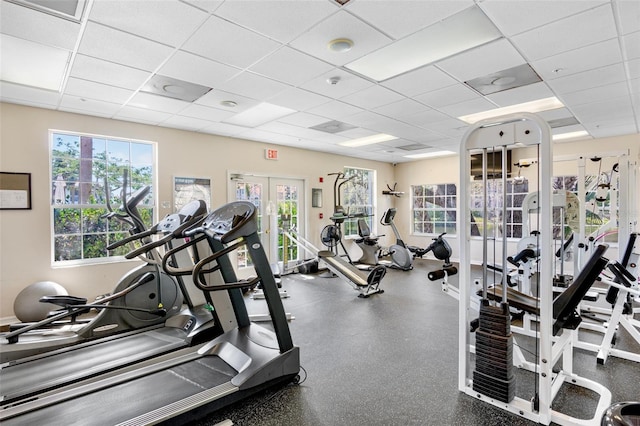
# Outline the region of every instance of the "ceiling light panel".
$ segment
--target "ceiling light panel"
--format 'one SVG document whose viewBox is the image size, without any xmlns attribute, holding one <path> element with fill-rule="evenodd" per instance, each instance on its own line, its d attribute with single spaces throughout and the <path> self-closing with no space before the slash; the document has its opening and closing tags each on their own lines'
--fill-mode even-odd
<svg viewBox="0 0 640 426">
<path fill-rule="evenodd" d="M 304 33 L 289 44 L 293 47 L 335 65 L 340 66 L 385 45 L 393 40 L 345 11 L 339 11 Z M 348 38 L 354 42 L 353 48 L 347 52 L 340 53 L 329 50 L 326 45 L 332 40 L 339 38 Z"/>
<path fill-rule="evenodd" d="M 431 158 L 439 157 L 448 156 L 456 154 L 456 152 L 447 150 L 443 150 L 439 151 L 435 151 L 417 154 L 412 154 L 403 156 L 406 158 L 418 159 Z"/>
<path fill-rule="evenodd" d="M 45 108 L 54 108 L 57 106 L 60 94 L 56 92 L 20 85 L 10 83 L 4 81 L 0 81 L 0 101 L 5 102 L 14 103 Z"/>
<path fill-rule="evenodd" d="M 233 116 L 223 121 L 230 124 L 232 124 L 247 127 L 256 127 L 260 125 L 277 119 L 296 112 L 295 110 L 263 102 L 254 107 Z"/>
<path fill-rule="evenodd" d="M 338 143 L 339 145 L 349 147 L 357 147 L 375 144 L 392 140 L 397 139 L 397 137 L 392 135 L 384 134 L 376 134 L 369 136 Z"/>
<path fill-rule="evenodd" d="M 569 17 L 517 35 L 511 38 L 515 45 L 530 61 L 534 61 L 612 38 L 617 37 L 617 33 L 611 6 L 608 2 L 607 4 Z M 571 27 L 571 31 L 566 30 Z"/>
<path fill-rule="evenodd" d="M 143 92 L 139 92 L 129 101 L 128 106 L 133 106 L 148 109 L 150 110 L 164 112 L 174 114 L 179 112 L 186 108 L 189 104 L 188 102 L 169 97 Z"/>
<path fill-rule="evenodd" d="M 473 0 L 441 1 L 393 1 L 393 14 L 389 9 L 390 4 L 382 1 L 363 1 L 359 0 L 349 4 L 348 10 L 356 13 L 368 22 L 396 39 L 402 38 L 423 28 L 457 13 L 473 5 Z"/>
<path fill-rule="evenodd" d="M 553 135 L 552 137 L 553 141 L 565 141 L 570 140 L 583 139 L 589 137 L 589 133 L 588 132 L 583 130 L 584 131 L 579 131 L 557 134 Z"/>
<path fill-rule="evenodd" d="M 17 4 L 23 5 L 36 11 L 73 21 L 79 22 L 83 13 L 85 4 L 85 0 L 59 0 L 55 1 L 47 0 L 8 0 Z"/>
<path fill-rule="evenodd" d="M 69 51 L 52 47 L 5 35 L 0 33 L 0 44 L 2 48 L 2 59 L 0 63 L 0 80 L 48 90 L 58 91 L 62 84 L 70 56 Z"/>
<path fill-rule="evenodd" d="M 498 108 L 464 116 L 459 116 L 458 119 L 466 122 L 472 124 L 485 119 L 502 116 L 503 115 L 520 112 L 527 112 L 536 113 L 542 111 L 550 110 L 565 107 L 556 97 L 547 98 L 521 104 L 512 105 L 507 107 Z"/>
<path fill-rule="evenodd" d="M 474 6 L 445 19 L 346 65 L 350 69 L 377 81 L 382 81 L 395 76 L 435 62 L 489 42 L 498 38 L 502 35 L 479 8 Z"/>
<path fill-rule="evenodd" d="M 89 22 L 86 26 L 78 52 L 90 56 L 148 71 L 153 71 L 173 52 L 172 48 L 158 43 L 95 23 Z"/>
<path fill-rule="evenodd" d="M 203 23 L 208 17 L 207 13 L 197 8 L 181 2 L 161 1 L 94 1 L 91 8 L 89 19 L 117 29 L 163 43 L 175 47 L 180 45 L 192 34 L 193 30 Z"/>
<path fill-rule="evenodd" d="M 182 47 L 182 49 L 219 62 L 244 69 L 279 48 L 282 44 L 212 15 L 193 35 Z"/>
<path fill-rule="evenodd" d="M 80 24 L 35 10 L 5 1 L 0 2 L 0 28 L 3 34 L 5 34 L 31 41 L 68 50 L 74 49 L 76 43 L 80 32 Z"/>
</svg>

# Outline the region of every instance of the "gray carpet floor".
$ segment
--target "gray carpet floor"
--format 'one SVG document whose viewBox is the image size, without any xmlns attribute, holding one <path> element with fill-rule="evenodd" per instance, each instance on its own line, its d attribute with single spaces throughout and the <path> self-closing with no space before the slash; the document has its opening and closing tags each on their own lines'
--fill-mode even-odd
<svg viewBox="0 0 640 426">
<path fill-rule="evenodd" d="M 441 265 L 435 261 L 416 259 L 413 271 L 389 270 L 382 285 L 386 292 L 364 299 L 340 278 L 294 274 L 283 277 L 282 284 L 290 297 L 284 300 L 285 309 L 296 318 L 289 323 L 294 343 L 301 348 L 301 383 L 263 392 L 199 421 L 199 425 L 212 425 L 227 419 L 238 425 L 528 425 L 535 424 L 461 393 L 457 390 L 458 348 L 458 314 L 457 301 L 441 291 L 440 284 L 427 280 L 427 272 Z M 612 402 L 640 400 L 640 364 L 610 356 L 605 365 L 597 365 L 595 353 L 577 350 L 574 354 L 574 372 L 607 386 L 612 394 Z M 554 408 L 577 417 L 590 418 L 593 414 L 597 399 L 590 391 L 564 384 L 554 403 Z M 517 396 L 527 398 L 533 388 L 533 374 L 517 372 Z M 267 313 L 266 302 L 246 297 L 249 313 Z M 617 347 L 634 344 L 629 348 L 640 353 L 640 348 L 620 331 Z M 457 284 L 457 275 L 450 280 Z"/>
</svg>

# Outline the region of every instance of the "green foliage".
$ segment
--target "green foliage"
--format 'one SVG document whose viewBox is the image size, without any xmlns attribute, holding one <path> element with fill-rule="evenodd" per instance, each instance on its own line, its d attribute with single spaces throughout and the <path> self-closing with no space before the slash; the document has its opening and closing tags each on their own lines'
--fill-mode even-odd
<svg viewBox="0 0 640 426">
<path fill-rule="evenodd" d="M 70 235 L 68 236 L 56 236 L 54 240 L 55 259 L 56 261 L 75 260 L 82 258 L 82 243 L 80 235 Z"/>
</svg>

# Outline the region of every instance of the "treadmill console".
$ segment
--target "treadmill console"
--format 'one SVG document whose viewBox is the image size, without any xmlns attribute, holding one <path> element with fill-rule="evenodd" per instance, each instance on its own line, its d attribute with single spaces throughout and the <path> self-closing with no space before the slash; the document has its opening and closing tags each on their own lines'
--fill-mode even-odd
<svg viewBox="0 0 640 426">
<path fill-rule="evenodd" d="M 227 204 L 210 213 L 203 222 L 202 227 L 208 235 L 214 236 L 224 243 L 227 243 L 236 239 L 257 233 L 257 218 L 255 205 L 249 202 L 243 201 L 235 201 Z"/>
</svg>

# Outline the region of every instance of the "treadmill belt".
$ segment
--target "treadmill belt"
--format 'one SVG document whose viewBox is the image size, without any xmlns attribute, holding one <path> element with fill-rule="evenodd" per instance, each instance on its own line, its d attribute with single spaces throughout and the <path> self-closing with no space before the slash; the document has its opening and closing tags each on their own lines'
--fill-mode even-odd
<svg viewBox="0 0 640 426">
<path fill-rule="evenodd" d="M 18 396 L 71 382 L 88 375 L 106 371 L 125 364 L 179 347 L 184 346 L 184 332 L 179 329 L 167 327 L 145 332 L 89 346 L 68 352 L 64 352 L 27 363 L 14 365 L 0 370 L 1 392 L 5 400 L 14 398 Z"/>
<path fill-rule="evenodd" d="M 164 407 L 176 401 L 230 381 L 237 372 L 217 356 L 208 356 L 124 383 L 38 410 L 29 412 L 16 418 L 4 420 L 2 426 L 43 424 L 58 425 L 114 425 L 158 408 Z"/>
</svg>

